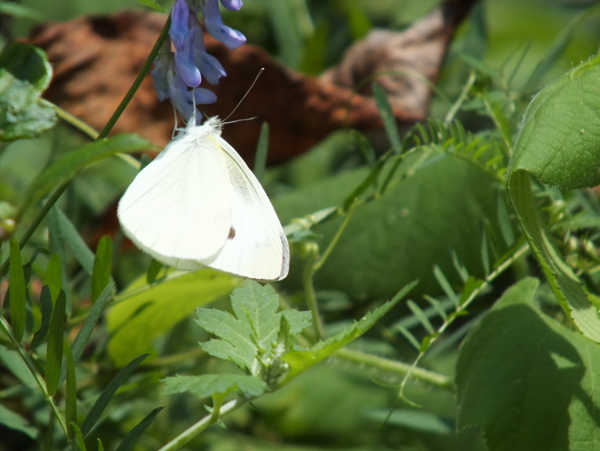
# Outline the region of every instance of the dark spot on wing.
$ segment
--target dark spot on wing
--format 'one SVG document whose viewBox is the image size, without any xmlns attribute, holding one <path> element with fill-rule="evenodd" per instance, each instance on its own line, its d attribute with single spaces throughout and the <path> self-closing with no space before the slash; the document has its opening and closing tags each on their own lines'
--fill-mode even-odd
<svg viewBox="0 0 600 451">
<path fill-rule="evenodd" d="M 235 237 L 236 233 L 235 229 L 232 227 L 231 227 L 229 232 L 228 239 L 231 240 Z"/>
</svg>

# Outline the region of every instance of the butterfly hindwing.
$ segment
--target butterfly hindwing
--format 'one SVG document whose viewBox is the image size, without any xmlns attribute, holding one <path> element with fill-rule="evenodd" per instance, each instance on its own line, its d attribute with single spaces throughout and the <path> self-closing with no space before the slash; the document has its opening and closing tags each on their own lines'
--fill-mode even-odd
<svg viewBox="0 0 600 451">
<path fill-rule="evenodd" d="M 287 275 L 289 267 L 289 246 L 277 215 L 263 188 L 246 164 L 232 147 L 218 135 L 209 135 L 226 155 L 226 164 L 232 189 L 232 221 L 229 235 L 221 251 L 213 258 L 205 260 L 206 264 L 216 269 L 254 279 L 269 280 L 280 280 Z"/>
</svg>

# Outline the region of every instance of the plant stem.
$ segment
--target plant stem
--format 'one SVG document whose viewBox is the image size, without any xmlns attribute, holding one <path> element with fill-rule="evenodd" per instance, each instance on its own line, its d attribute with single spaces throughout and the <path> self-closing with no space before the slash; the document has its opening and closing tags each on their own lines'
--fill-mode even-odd
<svg viewBox="0 0 600 451">
<path fill-rule="evenodd" d="M 251 401 L 251 399 L 239 398 L 221 406 L 219 415 L 217 416 L 210 414 L 206 416 L 158 450 L 160 451 L 171 451 L 179 449 L 182 447 L 213 424 L 217 422 L 224 416 L 233 412 Z"/>
<path fill-rule="evenodd" d="M 29 355 L 21 345 L 15 338 L 5 318 L 0 317 L 0 325 L 6 335 L 10 340 L 14 348 L 19 354 L 31 373 L 40 389 L 45 399 L 49 404 L 54 414 L 66 436 L 67 434 L 67 425 L 65 420 L 53 399 L 49 394 L 44 379 L 31 359 Z"/>
</svg>

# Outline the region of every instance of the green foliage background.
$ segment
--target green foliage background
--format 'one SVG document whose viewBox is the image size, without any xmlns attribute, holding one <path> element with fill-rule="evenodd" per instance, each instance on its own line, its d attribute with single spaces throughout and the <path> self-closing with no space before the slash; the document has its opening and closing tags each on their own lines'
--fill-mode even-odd
<svg viewBox="0 0 600 451">
<path fill-rule="evenodd" d="M 292 243 L 291 275 L 272 289 L 208 270 L 182 275 L 169 271 L 137 252 L 123 252 L 122 237 L 104 238 L 91 250 L 94 226 L 133 179 L 139 167 L 125 153 L 149 148 L 149 143 L 132 134 L 91 143 L 54 116 L 52 105 L 36 99 L 48 82 L 48 66 L 36 48 L 4 47 L 0 76 L 12 89 L 0 88 L 0 129 L 3 139 L 22 138 L 0 146 L 0 293 L 3 299 L 0 345 L 0 450 L 54 449 L 371 450 L 576 450 L 598 448 L 597 364 L 600 327 L 598 294 L 598 199 L 591 187 L 600 183 L 600 90 L 600 60 L 591 57 L 598 51 L 600 10 L 593 1 L 491 0 L 477 4 L 449 49 L 433 102 L 430 120 L 401 137 L 403 151 L 372 147 L 357 131 L 338 130 L 305 155 L 280 167 L 268 169 L 263 180 Z M 346 48 L 374 27 L 400 29 L 427 13 L 437 1 L 296 0 L 248 0 L 240 12 L 225 14 L 225 21 L 292 69 L 316 75 L 340 60 Z M 28 0 L 15 4 L 0 1 L 0 10 L 13 16 L 2 43 L 24 36 L 36 21 L 61 20 L 143 6 L 132 0 L 113 2 Z M 23 75 L 20 56 L 43 69 L 38 77 Z M 13 124 L 7 110 L 20 101 L 24 114 Z M 64 188 L 55 208 L 44 212 L 42 204 Z M 387 106 L 383 94 L 375 91 L 383 114 Z M 22 240 L 32 230 L 23 249 L 10 235 Z M 308 315 L 312 300 L 321 314 Z"/>
</svg>

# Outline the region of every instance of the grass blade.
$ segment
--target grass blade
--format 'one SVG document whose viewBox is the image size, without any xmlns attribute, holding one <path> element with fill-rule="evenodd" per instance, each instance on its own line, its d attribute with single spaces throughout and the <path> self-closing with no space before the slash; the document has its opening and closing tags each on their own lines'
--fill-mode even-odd
<svg viewBox="0 0 600 451">
<path fill-rule="evenodd" d="M 65 311 L 66 305 L 66 297 L 64 291 L 61 290 L 57 299 L 50 322 L 46 363 L 45 376 L 48 393 L 52 396 L 56 393 L 60 376 L 63 353 L 64 331 L 65 321 L 66 315 Z"/>
<path fill-rule="evenodd" d="M 141 435 L 150 425 L 153 421 L 158 413 L 164 408 L 162 407 L 158 407 L 152 411 L 129 432 L 121 443 L 118 447 L 116 451 L 130 451 L 137 440 Z"/>
<path fill-rule="evenodd" d="M 96 424 L 104 410 L 118 389 L 125 381 L 136 367 L 149 355 L 147 353 L 136 358 L 118 372 L 109 383 L 100 395 L 88 413 L 81 426 L 81 434 L 85 437 L 90 433 L 94 425 Z"/>
<path fill-rule="evenodd" d="M 9 259 L 10 277 L 10 292 L 9 294 L 10 304 L 11 326 L 16 340 L 19 341 L 23 338 L 25 328 L 26 314 L 26 291 L 24 271 L 19 246 L 15 238 L 12 238 L 10 242 L 10 255 Z"/>
</svg>

